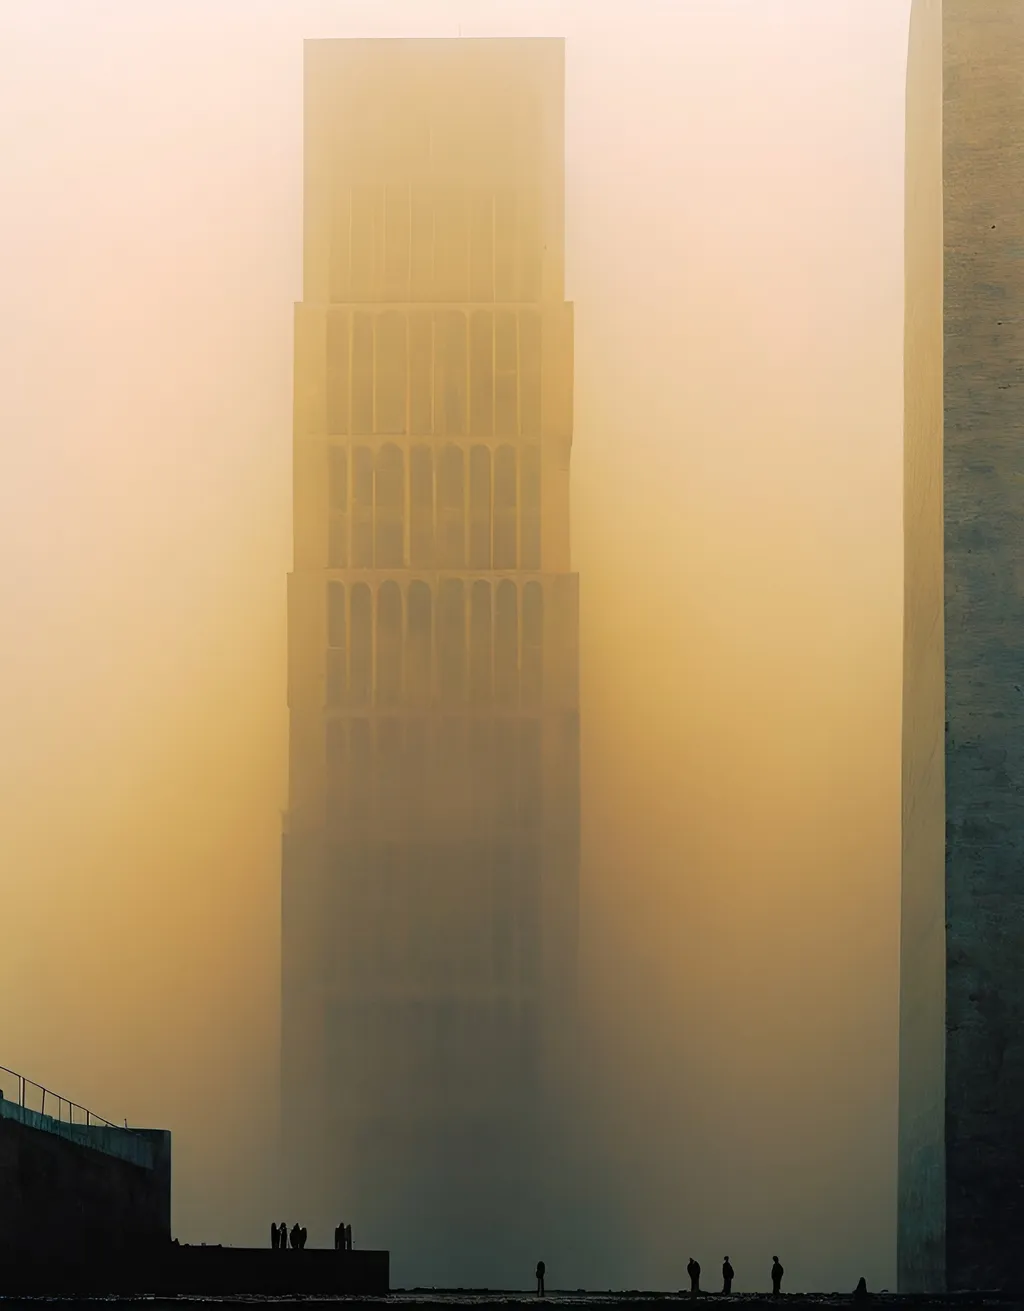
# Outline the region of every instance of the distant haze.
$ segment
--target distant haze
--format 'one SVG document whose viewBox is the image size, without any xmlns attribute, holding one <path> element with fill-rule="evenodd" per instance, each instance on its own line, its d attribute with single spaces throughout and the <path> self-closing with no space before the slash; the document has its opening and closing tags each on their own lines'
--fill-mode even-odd
<svg viewBox="0 0 1024 1311">
<path fill-rule="evenodd" d="M 691 1254 L 713 1278 L 728 1251 L 740 1290 L 765 1286 L 777 1251 L 792 1290 L 893 1286 L 899 874 L 903 116 L 908 0 L 577 0 L 146 1 L 6 0 L 0 10 L 1 307 L 0 314 L 0 614 L 0 1060 L 111 1117 L 175 1131 L 175 1231 L 183 1240 L 262 1242 L 277 1211 L 271 1180 L 277 1109 L 280 815 L 286 801 L 285 575 L 290 563 L 291 303 L 300 298 L 302 38 L 362 35 L 566 35 L 567 47 L 567 296 L 576 304 L 576 433 L 573 454 L 574 567 L 581 573 L 584 984 L 591 1044 L 580 1130 L 591 1160 L 574 1252 L 545 1254 L 549 1284 L 680 1287 Z"/>
</svg>

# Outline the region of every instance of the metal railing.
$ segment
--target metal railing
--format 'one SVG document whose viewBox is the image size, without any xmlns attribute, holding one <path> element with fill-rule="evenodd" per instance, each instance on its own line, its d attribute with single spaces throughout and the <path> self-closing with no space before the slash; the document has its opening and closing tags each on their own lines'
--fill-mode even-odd
<svg viewBox="0 0 1024 1311">
<path fill-rule="evenodd" d="M 122 1132 L 128 1131 L 127 1120 L 123 1125 L 117 1125 L 101 1116 L 6 1067 L 0 1066 L 0 1098 L 13 1102 L 24 1109 L 34 1111 L 66 1123 L 118 1129 Z M 9 1076 L 15 1080 L 17 1088 L 17 1097 L 10 1097 L 4 1083 L 5 1076 Z"/>
</svg>

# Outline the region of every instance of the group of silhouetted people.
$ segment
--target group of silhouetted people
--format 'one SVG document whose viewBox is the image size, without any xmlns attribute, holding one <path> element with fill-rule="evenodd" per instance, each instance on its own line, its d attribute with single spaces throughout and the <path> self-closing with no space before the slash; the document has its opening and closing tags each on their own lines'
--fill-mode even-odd
<svg viewBox="0 0 1024 1311">
<path fill-rule="evenodd" d="M 694 1295 L 701 1293 L 700 1280 L 701 1266 L 692 1256 L 687 1263 L 687 1272 L 690 1279 L 690 1292 Z M 776 1254 L 773 1258 L 771 1270 L 772 1290 L 773 1295 L 778 1295 L 781 1291 L 781 1284 L 784 1273 L 784 1269 Z M 727 1255 L 722 1264 L 723 1295 L 732 1295 L 732 1284 L 735 1273 Z"/>
<path fill-rule="evenodd" d="M 289 1230 L 284 1222 L 271 1225 L 271 1247 L 275 1250 L 283 1250 L 289 1247 L 298 1250 L 305 1249 L 307 1241 L 307 1229 L 296 1224 Z M 352 1226 L 341 1222 L 334 1230 L 334 1246 L 335 1250 L 352 1251 Z"/>
<path fill-rule="evenodd" d="M 281 1221 L 281 1225 L 271 1224 L 271 1245 L 274 1250 L 283 1250 L 288 1248 L 290 1243 L 291 1248 L 297 1250 L 305 1248 L 307 1239 L 307 1230 L 296 1223 L 289 1232 L 285 1223 Z"/>
</svg>

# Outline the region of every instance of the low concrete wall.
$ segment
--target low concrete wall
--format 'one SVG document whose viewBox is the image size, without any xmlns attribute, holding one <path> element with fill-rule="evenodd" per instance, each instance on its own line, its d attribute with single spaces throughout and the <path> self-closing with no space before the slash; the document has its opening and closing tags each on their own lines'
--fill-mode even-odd
<svg viewBox="0 0 1024 1311">
<path fill-rule="evenodd" d="M 170 1134 L 162 1131 L 125 1131 L 107 1127 L 69 1125 L 5 1101 L 0 1102 L 0 1269 L 69 1270 L 130 1251 L 152 1252 L 170 1245 Z"/>
</svg>

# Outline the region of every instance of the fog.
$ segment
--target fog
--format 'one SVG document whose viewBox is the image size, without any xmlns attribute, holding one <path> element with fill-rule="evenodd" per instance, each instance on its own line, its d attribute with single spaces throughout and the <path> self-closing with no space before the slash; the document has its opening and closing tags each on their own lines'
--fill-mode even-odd
<svg viewBox="0 0 1024 1311">
<path fill-rule="evenodd" d="M 764 1286 L 777 1251 L 791 1290 L 894 1286 L 900 734 L 903 107 L 908 0 L 633 0 L 461 0 L 147 0 L 146 4 L 4 0 L 0 13 L 1 260 L 0 395 L 3 658 L 0 668 L 0 1061 L 113 1119 L 172 1128 L 175 1135 L 174 1231 L 185 1241 L 263 1242 L 270 1217 L 278 1093 L 280 820 L 286 802 L 285 575 L 291 564 L 291 305 L 301 297 L 302 38 L 353 35 L 566 35 L 567 297 L 577 306 L 572 566 L 581 574 L 583 823 L 582 970 L 588 1037 L 580 1131 L 590 1159 L 577 1247 L 563 1258 L 564 1282 L 678 1288 L 691 1253 L 711 1272 L 728 1251 L 740 1290 Z M 558 1254 L 546 1253 L 551 1288 L 563 1285 Z"/>
</svg>

